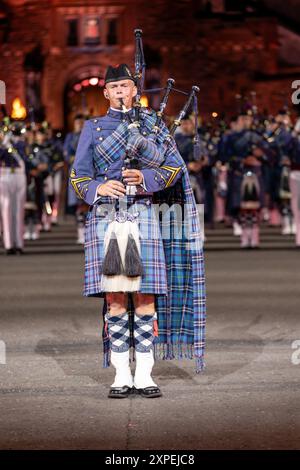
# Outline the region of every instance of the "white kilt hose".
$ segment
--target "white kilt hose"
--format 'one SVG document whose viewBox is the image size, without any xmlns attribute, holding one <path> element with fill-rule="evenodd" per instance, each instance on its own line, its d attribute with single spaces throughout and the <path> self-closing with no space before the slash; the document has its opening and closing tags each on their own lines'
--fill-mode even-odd
<svg viewBox="0 0 300 470">
<path fill-rule="evenodd" d="M 290 185 L 292 197 L 291 204 L 292 209 L 295 222 L 296 232 L 296 246 L 300 247 L 300 171 L 298 170 L 292 170 L 290 174 Z"/>
</svg>

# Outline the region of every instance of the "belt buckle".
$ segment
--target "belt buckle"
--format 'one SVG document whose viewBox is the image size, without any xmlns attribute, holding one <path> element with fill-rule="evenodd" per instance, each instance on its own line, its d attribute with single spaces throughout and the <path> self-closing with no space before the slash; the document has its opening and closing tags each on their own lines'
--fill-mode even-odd
<svg viewBox="0 0 300 470">
<path fill-rule="evenodd" d="M 120 223 L 123 223 L 127 221 L 127 212 L 122 209 L 121 209 L 115 213 L 115 220 Z"/>
</svg>

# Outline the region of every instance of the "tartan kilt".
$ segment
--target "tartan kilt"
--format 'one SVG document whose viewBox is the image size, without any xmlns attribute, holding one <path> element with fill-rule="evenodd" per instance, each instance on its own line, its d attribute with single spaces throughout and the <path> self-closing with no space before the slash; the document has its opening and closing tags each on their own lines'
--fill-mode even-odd
<svg viewBox="0 0 300 470">
<path fill-rule="evenodd" d="M 164 248 L 159 226 L 159 220 L 154 216 L 154 212 L 151 208 L 151 199 L 147 198 L 135 199 L 128 197 L 128 201 L 129 212 L 137 214 L 136 219 L 139 228 L 140 236 L 141 257 L 143 266 L 143 272 L 139 292 L 144 293 L 162 295 L 167 295 L 167 278 Z M 84 247 L 85 255 L 85 265 L 84 288 L 83 295 L 89 297 L 104 297 L 104 292 L 101 281 L 103 260 L 104 256 L 104 238 L 107 227 L 111 220 L 111 208 L 113 208 L 116 200 L 106 197 L 101 202 L 91 206 L 86 218 L 85 227 L 85 243 Z"/>
</svg>

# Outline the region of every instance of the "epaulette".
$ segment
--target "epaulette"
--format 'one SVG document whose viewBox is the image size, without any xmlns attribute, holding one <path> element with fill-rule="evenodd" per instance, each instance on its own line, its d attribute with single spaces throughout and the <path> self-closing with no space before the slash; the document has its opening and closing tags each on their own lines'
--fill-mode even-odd
<svg viewBox="0 0 300 470">
<path fill-rule="evenodd" d="M 107 118 L 107 115 L 106 114 L 102 116 L 96 116 L 88 120 L 90 122 L 93 124 L 96 124 L 101 121 L 105 118 Z"/>
</svg>

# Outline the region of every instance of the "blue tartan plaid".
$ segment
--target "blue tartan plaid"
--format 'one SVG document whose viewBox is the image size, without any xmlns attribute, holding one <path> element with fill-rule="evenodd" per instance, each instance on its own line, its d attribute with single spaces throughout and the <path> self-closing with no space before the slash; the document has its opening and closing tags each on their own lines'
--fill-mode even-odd
<svg viewBox="0 0 300 470">
<path fill-rule="evenodd" d="M 143 137 L 135 127 L 130 133 L 126 149 L 133 157 L 137 159 L 140 167 L 145 168 L 151 167 L 156 168 L 163 164 L 164 158 L 162 152 L 158 149 L 157 145 L 147 138 Z"/>
<path fill-rule="evenodd" d="M 205 367 L 204 357 L 205 345 L 206 301 L 204 258 L 198 211 L 196 205 L 187 170 L 185 166 L 182 181 L 166 191 L 162 191 L 155 194 L 155 202 L 160 203 L 167 201 L 170 206 L 174 204 L 187 205 L 187 220 L 183 220 L 183 225 L 187 224 L 188 229 L 182 239 L 176 239 L 175 235 L 177 228 L 175 219 L 171 220 L 170 227 L 170 238 L 163 240 L 167 269 L 167 282 L 169 295 L 165 297 L 160 296 L 156 297 L 156 309 L 158 313 L 159 337 L 154 339 L 154 350 L 157 358 L 167 359 L 180 358 L 196 358 L 196 372 L 202 371 Z"/>
</svg>

